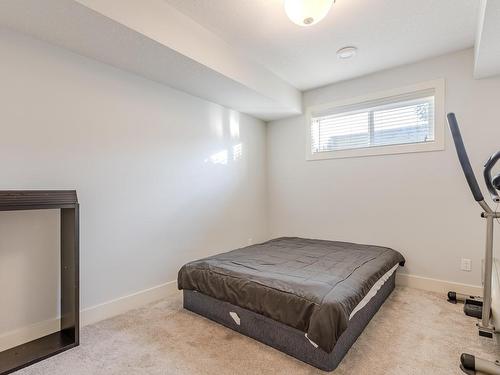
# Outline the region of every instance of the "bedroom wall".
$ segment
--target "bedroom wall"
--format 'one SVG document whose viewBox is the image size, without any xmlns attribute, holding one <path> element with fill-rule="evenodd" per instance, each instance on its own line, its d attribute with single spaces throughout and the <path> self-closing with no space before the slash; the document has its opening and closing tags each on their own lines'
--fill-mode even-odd
<svg viewBox="0 0 500 375">
<path fill-rule="evenodd" d="M 315 161 L 305 161 L 305 120 L 303 115 L 272 122 L 268 125 L 269 232 L 273 237 L 285 235 L 341 240 L 390 246 L 402 252 L 408 261 L 403 271 L 412 275 L 480 286 L 480 270 L 483 253 L 485 224 L 479 216 L 480 209 L 472 198 L 461 171 L 449 134 L 446 129 L 446 149 L 442 151 Z M 473 50 L 464 51 L 309 91 L 304 93 L 305 106 L 331 102 L 439 78 L 446 79 L 446 111 L 456 112 L 475 172 L 481 177 L 483 162 L 500 147 L 500 124 L 498 118 L 498 107 L 500 95 L 500 78 L 473 80 Z M 472 272 L 460 271 L 461 257 L 472 259 Z M 484 183 L 480 182 L 485 193 Z"/>
<path fill-rule="evenodd" d="M 267 239 L 266 196 L 266 130 L 263 122 L 128 73 L 12 32 L 0 29 L 0 100 L 2 107 L 0 114 L 0 189 L 77 189 L 81 207 L 81 304 L 83 309 L 175 280 L 178 268 L 186 261 Z M 52 319 L 57 315 L 58 257 L 58 212 L 0 213 L 0 345 L 2 335 L 33 323 Z"/>
</svg>

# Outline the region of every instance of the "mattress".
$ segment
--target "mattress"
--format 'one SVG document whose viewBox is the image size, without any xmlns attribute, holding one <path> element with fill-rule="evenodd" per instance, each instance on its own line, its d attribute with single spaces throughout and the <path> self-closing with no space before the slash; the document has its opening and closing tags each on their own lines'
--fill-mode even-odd
<svg viewBox="0 0 500 375">
<path fill-rule="evenodd" d="M 284 237 L 189 263 L 179 270 L 178 282 L 179 289 L 194 290 L 209 296 L 255 312 L 306 333 L 308 338 L 327 353 L 332 352 L 335 344 L 347 327 L 350 315 L 381 278 L 397 265 L 404 263 L 404 259 L 400 253 L 390 248 L 341 242 Z"/>
</svg>

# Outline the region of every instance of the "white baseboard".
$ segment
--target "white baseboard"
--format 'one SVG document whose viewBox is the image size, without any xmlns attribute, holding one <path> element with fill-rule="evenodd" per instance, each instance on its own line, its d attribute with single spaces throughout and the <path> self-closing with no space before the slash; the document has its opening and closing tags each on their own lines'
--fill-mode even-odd
<svg viewBox="0 0 500 375">
<path fill-rule="evenodd" d="M 406 274 L 397 272 L 396 277 L 396 284 L 400 286 L 404 286 L 422 290 L 440 293 L 446 295 L 448 291 L 453 291 L 467 295 L 482 296 L 482 287 L 478 286 L 447 281 Z"/>
<path fill-rule="evenodd" d="M 174 280 L 161 285 L 137 292 L 127 296 L 122 297 L 88 308 L 81 310 L 80 320 L 81 326 L 86 326 L 124 313 L 128 311 L 169 296 L 177 290 L 177 281 Z"/>
<path fill-rule="evenodd" d="M 178 292 L 175 280 L 158 286 L 141 291 L 94 306 L 82 310 L 80 317 L 81 326 L 89 325 L 124 313 L 130 310 L 141 307 L 147 304 L 164 298 Z M 457 283 L 411 275 L 401 273 L 397 273 L 396 281 L 397 285 L 430 291 L 440 293 L 444 295 L 451 290 L 464 294 L 477 295 L 482 295 L 482 287 Z M 49 334 L 59 330 L 60 324 L 59 319 L 53 319 L 22 328 L 0 335 L 0 351 L 1 351 Z"/>
<path fill-rule="evenodd" d="M 177 290 L 176 280 L 123 297 L 122 297 L 88 308 L 82 310 L 80 316 L 80 323 L 82 327 L 88 325 L 122 314 L 130 310 L 141 307 L 150 303 L 164 298 L 174 294 Z M 56 318 L 17 329 L 6 333 L 0 334 L 0 352 L 2 351 L 47 335 L 60 330 L 60 319 Z"/>
</svg>

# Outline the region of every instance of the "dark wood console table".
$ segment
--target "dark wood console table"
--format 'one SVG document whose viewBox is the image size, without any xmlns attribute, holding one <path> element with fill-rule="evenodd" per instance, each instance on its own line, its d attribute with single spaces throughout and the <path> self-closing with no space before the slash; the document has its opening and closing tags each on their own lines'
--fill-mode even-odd
<svg viewBox="0 0 500 375">
<path fill-rule="evenodd" d="M 76 191 L 37 190 L 39 191 L 0 191 L 0 211 L 29 210 L 54 209 L 60 209 L 61 245 L 60 253 L 61 267 L 61 327 L 59 331 L 7 350 L 0 352 L 0 375 L 5 375 L 79 345 L 79 206 Z"/>
</svg>

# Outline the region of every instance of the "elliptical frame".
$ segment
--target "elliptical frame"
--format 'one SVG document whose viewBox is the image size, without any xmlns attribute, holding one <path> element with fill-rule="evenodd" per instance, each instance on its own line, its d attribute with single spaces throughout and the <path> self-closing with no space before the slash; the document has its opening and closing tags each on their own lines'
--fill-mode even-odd
<svg viewBox="0 0 500 375">
<path fill-rule="evenodd" d="M 493 258 L 493 244 L 494 222 L 495 218 L 500 218 L 500 213 L 493 210 L 485 201 L 471 166 L 461 135 L 457 120 L 454 112 L 447 115 L 448 122 L 453 138 L 458 157 L 467 181 L 474 198 L 483 210 L 481 217 L 486 219 L 485 265 L 484 269 L 483 292 L 482 300 L 483 304 L 481 318 L 478 324 L 479 335 L 484 337 L 491 338 L 497 332 L 495 328 L 491 323 L 491 298 Z M 477 371 L 481 371 L 488 374 L 500 375 L 500 361 L 493 362 L 481 359 L 469 354 L 463 353 L 461 356 L 461 369 L 468 374 L 473 374 Z M 486 185 L 493 201 L 497 203 L 500 201 L 494 181 L 492 183 L 491 170 L 499 159 L 500 161 L 500 152 L 496 152 L 485 164 L 484 176 Z M 497 179 L 497 175 L 492 179 Z"/>
</svg>

